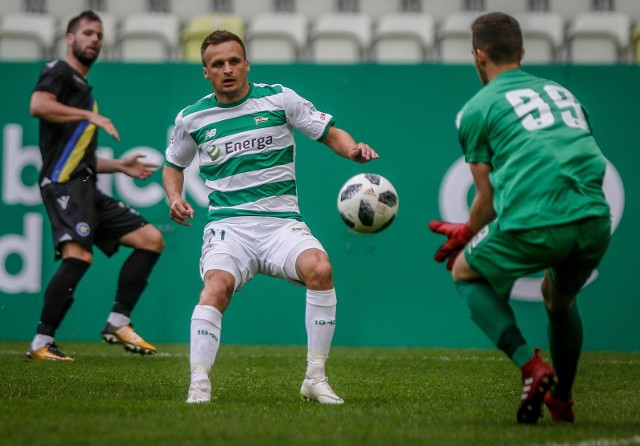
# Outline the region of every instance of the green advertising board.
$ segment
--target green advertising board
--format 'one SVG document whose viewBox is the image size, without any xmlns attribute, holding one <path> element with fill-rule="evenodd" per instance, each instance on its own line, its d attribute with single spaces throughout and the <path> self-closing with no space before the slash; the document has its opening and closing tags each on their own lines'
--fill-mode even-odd
<svg viewBox="0 0 640 446">
<path fill-rule="evenodd" d="M 444 266 L 431 259 L 442 240 L 427 230 L 428 221 L 437 217 L 461 222 L 467 214 L 472 179 L 461 159 L 454 122 L 458 110 L 481 87 L 473 67 L 437 65 L 387 66 L 373 64 L 346 66 L 252 66 L 250 77 L 254 82 L 283 83 L 336 117 L 337 125 L 376 149 L 382 158 L 364 166 L 340 158 L 323 145 L 298 135 L 297 168 L 301 211 L 307 223 L 326 248 L 333 263 L 338 300 L 338 323 L 334 345 L 360 346 L 491 347 L 480 331 L 475 327 Z M 637 195 L 640 185 L 635 169 L 640 165 L 638 119 L 640 66 L 595 67 L 558 65 L 530 67 L 532 73 L 559 81 L 573 92 L 589 110 L 597 138 L 609 162 L 605 187 L 612 209 L 615 231 L 609 253 L 579 297 L 584 320 L 585 348 L 595 350 L 640 350 L 640 333 L 635 329 L 640 312 L 640 283 L 635 281 L 634 251 L 640 244 L 640 200 Z M 39 161 L 37 120 L 29 116 L 29 98 L 43 64 L 35 63 L 1 63 L 0 68 L 1 195 L 0 250 L 0 340 L 30 340 L 36 328 L 47 281 L 56 270 L 49 227 L 36 182 Z M 188 342 L 190 317 L 201 287 L 198 266 L 207 200 L 196 168 L 187 171 L 187 197 L 197 210 L 192 228 L 182 227 L 170 221 L 158 171 L 147 181 L 132 180 L 122 175 L 100 177 L 101 188 L 132 205 L 163 232 L 167 247 L 133 316 L 136 327 L 150 342 Z M 101 131 L 99 138 L 100 154 L 112 158 L 139 151 L 160 165 L 176 113 L 211 91 L 198 64 L 131 64 L 101 62 L 93 68 L 90 79 L 102 114 L 112 119 L 122 138 L 118 143 Z M 305 289 L 272 278 L 258 277 L 235 295 L 224 319 L 223 342 L 239 344 L 305 344 Z M 399 214 L 391 227 L 379 234 L 361 235 L 348 231 L 336 209 L 337 192 L 347 178 L 361 172 L 377 172 L 393 182 L 400 196 Z M 77 289 L 74 304 L 58 332 L 58 340 L 97 341 L 113 300 L 120 266 L 128 253 L 124 248 L 110 260 L 97 251 L 93 265 Z M 546 317 L 539 291 L 539 277 L 519 280 L 512 293 L 513 306 L 524 333 L 532 344 L 546 346 Z"/>
</svg>

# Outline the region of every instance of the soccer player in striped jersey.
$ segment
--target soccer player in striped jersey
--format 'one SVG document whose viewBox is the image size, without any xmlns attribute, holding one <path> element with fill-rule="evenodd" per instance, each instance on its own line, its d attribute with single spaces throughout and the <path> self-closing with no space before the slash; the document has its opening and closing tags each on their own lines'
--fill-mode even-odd
<svg viewBox="0 0 640 446">
<path fill-rule="evenodd" d="M 147 284 L 147 280 L 164 247 L 163 237 L 159 231 L 129 206 L 101 192 L 97 187 L 97 174 L 120 172 L 134 178 L 147 179 L 157 166 L 140 160 L 141 155 L 132 155 L 119 160 L 101 159 L 96 156 L 98 127 L 118 141 L 119 135 L 112 121 L 99 113 L 97 104 L 87 80 L 90 68 L 99 55 L 102 45 L 102 21 L 94 11 L 85 11 L 70 20 L 67 30 L 67 54 L 64 60 L 53 60 L 44 67 L 31 98 L 30 106 L 31 114 L 40 119 L 40 137 L 39 144 L 43 163 L 40 173 L 39 182 L 42 198 L 51 222 L 56 260 L 63 259 L 60 267 L 51 279 L 45 292 L 44 304 L 36 334 L 27 353 L 28 357 L 38 360 L 73 360 L 59 349 L 53 337 L 73 302 L 74 290 L 92 262 L 94 244 L 108 256 L 112 255 L 123 245 L 134 249 L 121 268 L 115 301 L 102 332 L 103 339 L 110 343 L 121 344 L 129 351 L 142 354 L 156 353 L 155 347 L 145 341 L 132 329 L 130 315 Z"/>
<path fill-rule="evenodd" d="M 335 328 L 336 300 L 331 264 L 324 249 L 303 221 L 299 212 L 296 182 L 294 127 L 310 138 L 325 144 L 341 156 L 363 164 L 379 157 L 368 144 L 355 142 L 350 133 L 335 127 L 331 114 L 319 111 L 309 102 L 287 87 L 252 83 L 247 79 L 250 68 L 244 44 L 238 36 L 228 31 L 215 31 L 204 39 L 201 49 L 204 76 L 212 84 L 213 92 L 178 113 L 170 143 L 166 151 L 163 180 L 170 207 L 170 219 L 187 226 L 195 211 L 183 197 L 184 171 L 197 156 L 201 174 L 209 192 L 208 222 L 205 228 L 200 266 L 204 286 L 192 316 L 190 357 L 191 379 L 187 403 L 208 403 L 211 399 L 210 372 L 219 348 L 223 314 L 235 292 L 259 273 L 306 286 L 306 326 L 308 338 L 307 368 L 300 392 L 303 398 L 326 404 L 342 404 L 343 400 L 330 387 L 324 370 Z"/>
<path fill-rule="evenodd" d="M 476 190 L 468 222 L 460 224 L 432 221 L 429 228 L 449 238 L 435 255 L 437 261 L 446 261 L 458 288 L 467 301 L 472 318 L 488 337 L 521 369 L 523 391 L 517 414 L 517 422 L 529 424 L 538 422 L 544 401 L 555 421 L 574 422 L 572 391 L 582 346 L 582 325 L 575 297 L 607 251 L 611 232 L 610 210 L 602 189 L 606 161 L 593 136 L 586 111 L 571 92 L 556 82 L 536 77 L 522 70 L 523 40 L 519 23 L 511 16 L 501 13 L 489 13 L 476 19 L 472 25 L 472 52 L 479 77 L 484 87 L 464 105 L 457 119 L 458 134 L 466 161 L 470 166 Z M 548 332 L 553 368 L 541 358 L 539 350 L 529 346 L 518 327 L 508 298 L 515 279 L 544 270 L 542 292 L 548 317 Z"/>
</svg>

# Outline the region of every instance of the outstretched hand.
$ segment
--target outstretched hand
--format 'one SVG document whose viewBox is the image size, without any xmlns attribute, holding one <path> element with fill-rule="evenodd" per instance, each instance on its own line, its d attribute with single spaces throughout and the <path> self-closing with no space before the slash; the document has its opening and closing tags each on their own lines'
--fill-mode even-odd
<svg viewBox="0 0 640 446">
<path fill-rule="evenodd" d="M 349 157 L 350 159 L 359 163 L 365 163 L 370 161 L 374 159 L 378 159 L 379 157 L 378 153 L 367 144 L 365 143 L 358 143 L 349 151 Z"/>
<path fill-rule="evenodd" d="M 93 113 L 90 122 L 101 128 L 117 141 L 120 141 L 120 137 L 118 132 L 114 125 L 110 119 L 104 116 L 100 115 L 96 113 Z"/>
<path fill-rule="evenodd" d="M 436 251 L 434 258 L 437 262 L 441 263 L 448 259 L 447 265 L 447 269 L 451 270 L 457 257 L 464 247 L 471 239 L 474 235 L 467 223 L 452 223 L 434 220 L 429 223 L 429 230 L 446 236 L 448 240 Z"/>
<path fill-rule="evenodd" d="M 187 220 L 194 218 L 194 210 L 188 202 L 182 197 L 170 203 L 170 218 L 174 221 L 182 225 L 187 226 L 191 226 L 191 222 Z"/>
<path fill-rule="evenodd" d="M 134 154 L 122 159 L 121 172 L 133 178 L 144 179 L 148 178 L 158 167 L 158 164 L 145 162 L 140 160 L 146 156 L 142 154 Z"/>
</svg>

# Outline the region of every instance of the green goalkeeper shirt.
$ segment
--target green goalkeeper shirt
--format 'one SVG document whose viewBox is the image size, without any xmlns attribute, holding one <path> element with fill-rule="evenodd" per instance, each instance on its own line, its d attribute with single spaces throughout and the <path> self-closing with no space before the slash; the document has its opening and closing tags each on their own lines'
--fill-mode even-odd
<svg viewBox="0 0 640 446">
<path fill-rule="evenodd" d="M 494 207 L 502 230 L 516 230 L 562 224 L 593 216 L 608 216 L 610 212 L 602 187 L 606 166 L 606 161 L 593 137 L 587 113 L 570 91 L 554 82 L 534 76 L 519 69 L 513 69 L 497 76 L 464 105 L 457 118 L 459 138 L 467 163 L 486 163 L 492 166 L 491 180 L 494 190 Z"/>
</svg>

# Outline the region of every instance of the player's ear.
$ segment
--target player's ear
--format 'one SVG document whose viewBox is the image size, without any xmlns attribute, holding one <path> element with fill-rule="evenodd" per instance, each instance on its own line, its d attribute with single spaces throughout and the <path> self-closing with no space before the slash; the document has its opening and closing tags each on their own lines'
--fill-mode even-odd
<svg viewBox="0 0 640 446">
<path fill-rule="evenodd" d="M 483 65 L 487 62 L 488 58 L 487 54 L 484 50 L 480 49 L 475 49 L 475 52 L 477 60 L 479 61 L 481 65 Z"/>
<path fill-rule="evenodd" d="M 205 79 L 209 79 L 208 76 L 206 67 L 203 67 L 203 75 Z"/>
</svg>

